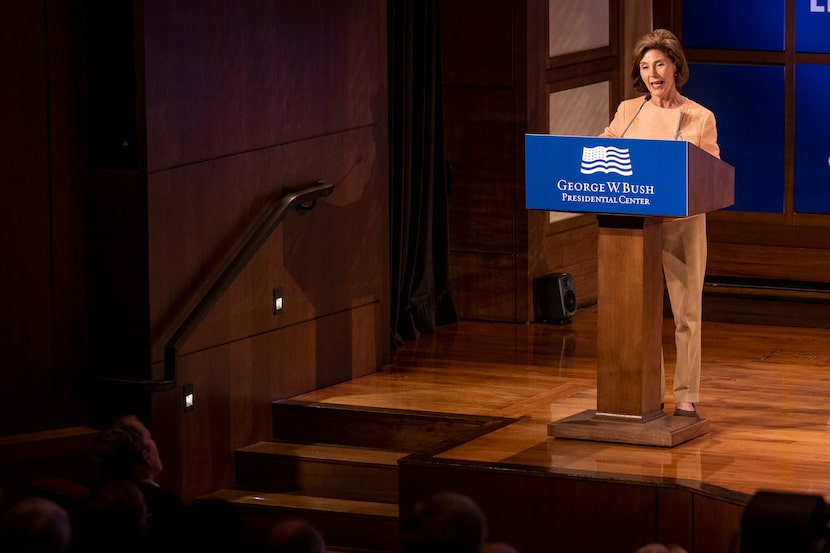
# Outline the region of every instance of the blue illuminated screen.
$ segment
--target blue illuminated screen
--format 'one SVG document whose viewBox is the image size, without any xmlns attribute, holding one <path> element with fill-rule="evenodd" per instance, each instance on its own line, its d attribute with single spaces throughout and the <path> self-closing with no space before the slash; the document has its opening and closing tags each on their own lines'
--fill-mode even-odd
<svg viewBox="0 0 830 553">
<path fill-rule="evenodd" d="M 830 214 L 830 136 L 827 131 L 830 127 L 830 110 L 827 103 L 830 98 L 830 66 L 795 64 L 795 100 L 794 205 L 795 212 Z"/>
<path fill-rule="evenodd" d="M 729 210 L 774 213 L 784 213 L 784 68 L 775 66 L 758 66 L 691 63 L 689 81 L 683 88 L 683 94 L 713 111 L 716 118 L 721 159 L 735 167 L 735 204 Z M 733 83 L 739 83 L 742 90 L 751 90 L 752 94 L 733 93 Z"/>
<path fill-rule="evenodd" d="M 720 0 L 695 0 L 683 2 L 683 43 L 685 48 L 698 48 L 752 50 L 783 51 L 785 46 L 785 0 L 731 0 L 727 2 Z M 801 0 L 802 5 L 810 0 Z M 825 2 L 829 0 L 811 0 Z"/>
<path fill-rule="evenodd" d="M 795 3 L 795 50 L 799 52 L 830 53 L 830 0 L 803 0 Z"/>
</svg>

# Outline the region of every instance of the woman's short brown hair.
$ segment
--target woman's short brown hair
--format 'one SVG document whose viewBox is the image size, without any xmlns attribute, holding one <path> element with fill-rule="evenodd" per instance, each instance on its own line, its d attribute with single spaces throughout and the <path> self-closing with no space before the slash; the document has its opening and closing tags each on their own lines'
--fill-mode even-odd
<svg viewBox="0 0 830 553">
<path fill-rule="evenodd" d="M 675 82 L 679 91 L 688 80 L 689 74 L 687 62 L 680 42 L 672 32 L 664 29 L 657 29 L 641 37 L 634 46 L 631 73 L 634 89 L 640 92 L 647 92 L 648 88 L 640 76 L 640 64 L 647 51 L 654 49 L 660 50 L 670 58 L 676 66 Z"/>
</svg>

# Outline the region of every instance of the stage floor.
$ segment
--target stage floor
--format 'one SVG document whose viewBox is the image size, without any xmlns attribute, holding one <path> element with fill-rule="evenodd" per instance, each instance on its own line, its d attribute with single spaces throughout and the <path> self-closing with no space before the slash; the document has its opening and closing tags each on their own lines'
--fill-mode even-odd
<svg viewBox="0 0 830 553">
<path fill-rule="evenodd" d="M 823 401 L 830 397 L 830 329 L 704 322 L 702 384 L 698 412 L 711 422 L 709 433 L 673 447 L 628 445 L 548 437 L 548 424 L 596 406 L 596 306 L 579 310 L 570 324 L 514 324 L 465 321 L 440 327 L 392 352 L 392 361 L 380 372 L 293 398 L 300 400 L 359 406 L 516 418 L 515 423 L 444 452 L 437 457 L 491 463 L 512 464 L 612 477 L 659 477 L 751 496 L 759 490 L 822 495 L 830 501 L 830 411 Z M 674 365 L 673 322 L 667 318 L 662 325 L 667 378 L 666 413 L 673 413 L 671 387 Z"/>
</svg>

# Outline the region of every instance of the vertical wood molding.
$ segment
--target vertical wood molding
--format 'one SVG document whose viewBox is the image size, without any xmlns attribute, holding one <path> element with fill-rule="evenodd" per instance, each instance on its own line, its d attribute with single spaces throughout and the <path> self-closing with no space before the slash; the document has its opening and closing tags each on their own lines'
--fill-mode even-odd
<svg viewBox="0 0 830 553">
<path fill-rule="evenodd" d="M 623 83 L 623 96 L 620 100 L 636 96 L 638 92 L 634 91 L 632 80 L 629 76 L 629 69 L 633 64 L 632 49 L 635 42 L 643 35 L 653 29 L 652 10 L 652 0 L 628 0 L 622 3 L 622 34 L 620 46 L 621 59 L 620 72 Z"/>
</svg>

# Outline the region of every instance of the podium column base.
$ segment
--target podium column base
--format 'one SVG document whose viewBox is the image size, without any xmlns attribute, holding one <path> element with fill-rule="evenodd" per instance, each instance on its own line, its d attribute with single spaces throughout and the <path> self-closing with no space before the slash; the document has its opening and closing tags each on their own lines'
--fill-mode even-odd
<svg viewBox="0 0 830 553">
<path fill-rule="evenodd" d="M 644 422 L 633 422 L 614 420 L 596 415 L 596 410 L 587 410 L 548 424 L 548 436 L 552 437 L 628 444 L 673 447 L 710 432 L 710 422 L 705 418 L 682 417 L 664 415 Z"/>
</svg>

